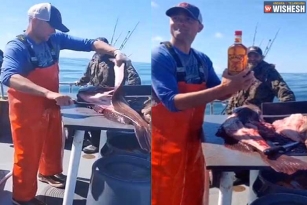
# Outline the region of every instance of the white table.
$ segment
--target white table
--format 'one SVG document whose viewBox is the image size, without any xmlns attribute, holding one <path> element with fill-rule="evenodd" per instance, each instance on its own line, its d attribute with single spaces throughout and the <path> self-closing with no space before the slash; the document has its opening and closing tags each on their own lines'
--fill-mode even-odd
<svg viewBox="0 0 307 205">
<path fill-rule="evenodd" d="M 253 192 L 252 186 L 258 175 L 259 170 L 271 168 L 261 159 L 260 154 L 254 153 L 247 154 L 239 151 L 229 149 L 225 147 L 223 139 L 215 135 L 220 125 L 226 120 L 227 116 L 223 115 L 206 115 L 205 118 L 205 122 L 203 126 L 204 137 L 204 141 L 202 145 L 203 149 L 203 153 L 206 161 L 206 168 L 209 170 L 214 170 L 221 171 L 222 175 L 220 181 L 218 205 L 231 205 L 232 197 L 233 184 L 234 174 L 235 171 L 244 170 L 250 170 L 250 185 L 248 201 L 249 205 L 257 198 Z M 307 156 L 292 156 L 303 161 L 307 162 Z"/>
<path fill-rule="evenodd" d="M 68 168 L 66 185 L 63 200 L 63 205 L 72 205 L 74 198 L 74 193 L 77 179 L 80 160 L 81 156 L 85 130 L 101 130 L 99 150 L 102 148 L 106 141 L 106 130 L 115 131 L 133 131 L 133 126 L 129 125 L 126 125 L 110 121 L 102 116 L 97 116 L 96 112 L 88 108 L 72 106 L 69 107 L 63 108 L 61 110 L 63 123 L 65 127 L 74 129 L 76 131 L 74 136 Z"/>
</svg>

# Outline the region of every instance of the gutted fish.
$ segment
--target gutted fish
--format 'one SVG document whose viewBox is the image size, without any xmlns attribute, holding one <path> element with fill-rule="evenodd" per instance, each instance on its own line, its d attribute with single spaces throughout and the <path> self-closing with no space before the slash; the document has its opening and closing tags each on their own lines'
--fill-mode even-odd
<svg viewBox="0 0 307 205">
<path fill-rule="evenodd" d="M 132 108 L 141 115 L 141 116 L 146 122 L 150 124 L 151 122 L 151 111 L 152 103 L 151 96 L 137 97 L 133 97 L 127 96 L 129 97 L 126 97 L 128 103 L 131 108 Z"/>
<path fill-rule="evenodd" d="M 93 104 L 92 108 L 97 112 L 100 113 L 110 120 L 124 124 L 129 124 L 134 125 L 135 133 L 141 148 L 147 151 L 150 151 L 151 145 L 151 132 L 149 124 L 141 117 L 139 113 L 132 109 L 124 97 L 122 89 L 124 82 L 124 63 L 120 66 L 115 65 L 114 69 L 115 73 L 115 87 L 92 86 L 88 88 L 80 89 L 77 96 L 79 100 L 85 101 L 85 102 Z"/>
<path fill-rule="evenodd" d="M 115 73 L 115 87 L 114 92 L 112 98 L 112 104 L 116 112 L 121 113 L 131 120 L 131 121 L 134 126 L 135 133 L 141 147 L 143 149 L 147 151 L 150 151 L 151 145 L 151 132 L 150 125 L 134 110 L 129 106 L 125 99 L 123 95 L 123 87 L 122 87 L 124 83 L 124 64 L 121 65 L 123 66 L 117 67 L 116 65 L 114 69 Z"/>
<path fill-rule="evenodd" d="M 143 115 L 144 120 L 146 120 L 150 125 L 151 123 L 151 114 L 152 102 L 150 97 L 148 100 L 144 102 L 144 107 L 141 111 Z"/>
<path fill-rule="evenodd" d="M 274 121 L 272 124 L 274 127 L 277 133 L 278 133 L 294 141 L 301 142 L 305 144 L 307 147 L 307 131 L 306 133 L 307 127 L 307 116 L 305 116 L 301 114 L 293 114 L 288 117 L 278 120 Z"/>
<path fill-rule="evenodd" d="M 114 92 L 114 88 L 104 87 L 96 86 L 98 87 L 91 87 L 80 89 L 77 96 L 79 102 L 81 101 L 92 104 L 91 108 L 95 110 L 97 112 L 104 115 L 107 119 L 117 122 L 125 124 L 131 124 L 129 119 L 127 119 L 127 117 L 121 113 L 117 112 L 112 105 L 111 100 L 112 102 L 112 96 Z"/>
<path fill-rule="evenodd" d="M 260 110 L 256 106 L 250 105 L 245 105 L 235 110 L 233 114 L 229 116 L 226 120 L 221 126 L 216 135 L 225 138 L 225 143 L 227 147 L 245 152 L 258 152 L 264 161 L 270 165 L 274 170 L 278 172 L 282 172 L 287 174 L 291 174 L 299 170 L 307 170 L 307 163 L 292 157 L 285 155 L 280 155 L 272 157 L 266 156 L 263 152 L 271 147 L 266 140 L 275 137 L 281 137 L 275 131 L 275 127 L 267 123 L 262 119 Z"/>
</svg>

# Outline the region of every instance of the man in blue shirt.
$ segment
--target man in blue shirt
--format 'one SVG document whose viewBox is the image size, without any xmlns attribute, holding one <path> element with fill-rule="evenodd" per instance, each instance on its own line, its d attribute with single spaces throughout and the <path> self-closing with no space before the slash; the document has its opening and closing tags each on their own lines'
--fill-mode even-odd
<svg viewBox="0 0 307 205">
<path fill-rule="evenodd" d="M 250 85 L 253 79 L 253 74 L 248 72 L 247 70 L 235 76 L 229 76 L 226 69 L 223 75 L 222 81 L 220 81 L 215 72 L 211 61 L 208 56 L 190 47 L 197 33 L 203 29 L 202 17 L 199 8 L 188 3 L 180 3 L 179 5 L 167 10 L 166 15 L 170 17 L 170 28 L 172 37 L 170 42 L 164 42 L 152 51 L 152 79 L 153 95 L 158 104 L 152 107 L 152 152 L 151 156 L 152 166 L 152 205 L 199 205 L 203 204 L 203 197 L 205 180 L 209 181 L 204 175 L 205 171 L 204 168 L 205 164 L 202 152 L 201 143 L 201 132 L 206 104 L 216 99 L 225 99 L 229 97 L 237 91 Z"/>
<path fill-rule="evenodd" d="M 103 42 L 92 39 L 88 39 L 76 38 L 64 33 L 70 30 L 63 25 L 61 15 L 58 9 L 49 3 L 41 3 L 33 6 L 28 10 L 29 24 L 25 33 L 12 40 L 6 45 L 2 67 L 1 80 L 4 85 L 8 86 L 9 114 L 12 131 L 12 135 L 15 151 L 14 156 L 13 179 L 13 204 L 20 205 L 45 204 L 35 198 L 37 187 L 37 171 L 39 171 L 39 180 L 49 184 L 55 187 L 65 187 L 65 179 L 62 174 L 62 132 L 60 106 L 64 106 L 72 104 L 72 100 L 69 96 L 59 93 L 59 70 L 58 61 L 61 50 L 66 49 L 78 51 L 95 51 L 104 54 L 114 55 L 117 65 L 119 65 L 128 59 L 118 50 Z M 55 30 L 62 31 L 56 33 Z"/>
</svg>

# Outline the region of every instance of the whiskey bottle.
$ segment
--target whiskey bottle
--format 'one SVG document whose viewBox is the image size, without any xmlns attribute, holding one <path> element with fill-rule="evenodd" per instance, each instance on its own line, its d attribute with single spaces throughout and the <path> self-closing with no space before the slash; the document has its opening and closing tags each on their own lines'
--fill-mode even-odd
<svg viewBox="0 0 307 205">
<path fill-rule="evenodd" d="M 228 50 L 228 72 L 231 76 L 232 75 L 242 72 L 247 66 L 247 49 L 242 43 L 242 31 L 235 31 L 235 39 L 234 44 L 229 47 Z"/>
</svg>

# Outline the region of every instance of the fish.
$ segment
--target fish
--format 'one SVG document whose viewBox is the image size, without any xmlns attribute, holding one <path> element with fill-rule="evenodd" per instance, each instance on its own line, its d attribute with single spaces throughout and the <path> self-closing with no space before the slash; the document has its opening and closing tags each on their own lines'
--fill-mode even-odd
<svg viewBox="0 0 307 205">
<path fill-rule="evenodd" d="M 126 100 L 123 93 L 124 77 L 124 69 L 125 65 L 123 62 L 121 66 L 114 65 L 115 79 L 115 87 L 101 86 L 91 86 L 86 88 L 80 89 L 77 95 L 78 101 L 84 102 L 92 104 L 91 108 L 97 112 L 102 114 L 106 118 L 112 121 L 124 124 L 130 124 L 134 126 L 134 130 L 138 141 L 141 148 L 149 153 L 151 149 L 151 132 L 150 125 L 141 117 L 139 113 L 132 109 Z"/>
<path fill-rule="evenodd" d="M 114 92 L 114 88 L 101 86 L 92 86 L 94 87 L 83 88 L 85 89 L 80 89 L 77 95 L 77 102 L 82 105 L 82 102 L 85 102 L 87 106 L 88 107 L 94 110 L 98 113 L 101 114 L 108 119 L 112 121 L 124 124 L 131 124 L 129 119 L 123 114 L 116 111 L 113 106 L 112 103 L 112 96 Z"/>
<path fill-rule="evenodd" d="M 307 148 L 307 116 L 305 116 L 299 113 L 295 113 L 297 114 L 292 114 L 289 116 L 279 120 L 275 120 L 272 124 L 274 127 L 277 133 L 278 133 L 294 141 L 300 142 L 304 143 Z"/>
<path fill-rule="evenodd" d="M 115 65 L 115 69 L 114 67 L 115 75 L 115 87 L 114 92 L 112 96 L 112 104 L 114 108 L 114 110 L 120 113 L 122 113 L 130 119 L 134 126 L 134 130 L 137 138 L 141 147 L 142 148 L 147 151 L 150 151 L 151 143 L 151 126 L 134 110 L 129 106 L 123 95 L 123 91 L 124 77 L 124 63 L 123 65 L 119 67 Z"/>
<path fill-rule="evenodd" d="M 143 119 L 148 123 L 151 124 L 151 108 L 153 105 L 152 101 L 151 96 L 143 97 L 129 97 L 131 96 L 127 97 L 127 101 L 130 106 L 131 107 L 140 114 Z"/>
<path fill-rule="evenodd" d="M 144 107 L 141 111 L 142 114 L 145 121 L 147 121 L 150 125 L 151 123 L 151 109 L 153 105 L 152 104 L 151 98 L 150 98 L 144 102 Z"/>
<path fill-rule="evenodd" d="M 270 123 L 266 123 L 261 116 L 261 112 L 258 107 L 250 104 L 239 107 L 234 110 L 233 114 L 228 117 L 225 121 L 219 128 L 216 134 L 218 137 L 222 137 L 224 139 L 226 147 L 248 153 L 252 153 L 257 152 L 266 163 L 277 172 L 281 172 L 287 174 L 292 174 L 300 170 L 307 170 L 307 163 L 300 160 L 284 154 L 279 154 L 272 156 L 268 156 L 264 154 L 264 151 L 272 147 L 265 141 L 274 138 L 278 138 L 282 137 L 275 132 L 275 128 Z"/>
</svg>

